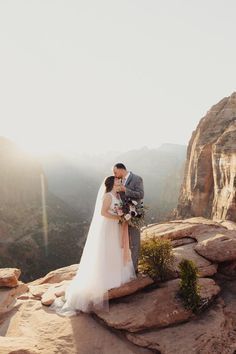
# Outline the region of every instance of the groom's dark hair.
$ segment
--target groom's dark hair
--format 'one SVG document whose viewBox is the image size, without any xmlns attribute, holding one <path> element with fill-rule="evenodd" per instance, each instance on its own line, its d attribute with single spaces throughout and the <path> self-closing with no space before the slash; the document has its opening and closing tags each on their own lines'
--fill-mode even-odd
<svg viewBox="0 0 236 354">
<path fill-rule="evenodd" d="M 116 167 L 118 169 L 122 169 L 126 170 L 126 166 L 122 163 L 117 163 L 113 166 Z"/>
</svg>

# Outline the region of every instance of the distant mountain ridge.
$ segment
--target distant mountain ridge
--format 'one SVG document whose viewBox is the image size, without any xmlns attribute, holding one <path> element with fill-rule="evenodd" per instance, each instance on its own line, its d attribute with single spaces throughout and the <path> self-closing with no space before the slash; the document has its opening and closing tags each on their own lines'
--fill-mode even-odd
<svg viewBox="0 0 236 354">
<path fill-rule="evenodd" d="M 68 158 L 58 156 L 41 159 L 41 163 L 43 167 L 48 180 L 49 189 L 56 195 L 62 199 L 71 206 L 86 219 L 91 219 L 92 214 L 97 191 L 101 183 L 105 176 L 112 174 L 112 166 L 117 162 L 123 162 L 129 170 L 141 175 L 144 179 L 145 193 L 145 202 L 149 207 L 147 221 L 159 221 L 166 218 L 169 214 L 176 206 L 180 187 L 183 175 L 183 169 L 186 153 L 186 146 L 174 144 L 164 144 L 156 149 L 151 149 L 144 147 L 140 149 L 127 151 L 127 152 L 118 154 L 115 152 L 113 153 L 90 156 L 86 159 L 86 156 L 82 155 L 75 156 Z"/>
</svg>

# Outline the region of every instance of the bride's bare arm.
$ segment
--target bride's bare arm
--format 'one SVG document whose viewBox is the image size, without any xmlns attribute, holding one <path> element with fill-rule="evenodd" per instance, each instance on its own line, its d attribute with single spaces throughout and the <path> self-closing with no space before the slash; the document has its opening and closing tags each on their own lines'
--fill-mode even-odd
<svg viewBox="0 0 236 354">
<path fill-rule="evenodd" d="M 116 215 L 112 215 L 109 211 L 110 206 L 112 201 L 112 197 L 108 194 L 106 194 L 104 198 L 101 211 L 101 215 L 108 218 L 116 220 L 120 220 L 120 218 L 117 214 L 117 217 Z"/>
</svg>

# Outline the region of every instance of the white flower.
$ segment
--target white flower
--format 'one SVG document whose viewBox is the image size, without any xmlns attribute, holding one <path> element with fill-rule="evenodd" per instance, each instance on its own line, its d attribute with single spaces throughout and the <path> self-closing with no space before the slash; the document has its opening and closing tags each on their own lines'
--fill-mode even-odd
<svg viewBox="0 0 236 354">
<path fill-rule="evenodd" d="M 131 215 L 130 214 L 126 214 L 124 217 L 126 220 L 127 221 L 131 219 Z"/>
<path fill-rule="evenodd" d="M 133 200 L 132 199 L 132 202 L 135 206 L 139 203 L 137 201 Z"/>
</svg>

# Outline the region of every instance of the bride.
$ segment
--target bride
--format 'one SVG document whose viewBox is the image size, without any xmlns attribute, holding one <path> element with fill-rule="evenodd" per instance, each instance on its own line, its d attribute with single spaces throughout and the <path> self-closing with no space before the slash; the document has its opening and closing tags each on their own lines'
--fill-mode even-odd
<svg viewBox="0 0 236 354">
<path fill-rule="evenodd" d="M 72 315 L 79 311 L 89 312 L 94 309 L 99 310 L 109 310 L 108 290 L 119 286 L 137 277 L 136 276 L 128 243 L 128 233 L 126 236 L 124 230 L 126 229 L 124 224 L 119 223 L 120 219 L 117 210 L 117 206 L 121 205 L 121 200 L 118 192 L 120 187 L 120 180 L 113 176 L 108 176 L 99 189 L 92 220 L 89 230 L 77 273 L 66 290 L 64 302 L 58 297 L 50 307 L 63 315 Z"/>
</svg>

